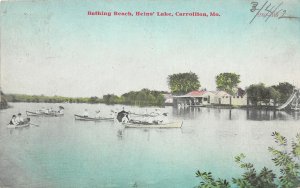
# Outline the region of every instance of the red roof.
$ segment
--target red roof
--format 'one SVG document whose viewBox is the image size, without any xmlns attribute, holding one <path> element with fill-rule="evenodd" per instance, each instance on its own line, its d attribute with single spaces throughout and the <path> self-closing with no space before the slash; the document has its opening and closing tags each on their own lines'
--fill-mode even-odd
<svg viewBox="0 0 300 188">
<path fill-rule="evenodd" d="M 206 91 L 192 91 L 190 92 L 184 96 L 195 97 L 199 97 L 208 92 Z"/>
</svg>

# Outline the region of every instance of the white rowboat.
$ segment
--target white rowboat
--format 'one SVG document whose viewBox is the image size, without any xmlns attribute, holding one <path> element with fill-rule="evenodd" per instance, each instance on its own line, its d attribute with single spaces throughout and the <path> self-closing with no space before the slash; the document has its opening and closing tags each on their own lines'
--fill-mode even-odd
<svg viewBox="0 0 300 188">
<path fill-rule="evenodd" d="M 125 128 L 181 128 L 183 123 L 182 121 L 180 122 L 173 122 L 169 123 L 155 124 L 150 124 L 134 123 L 126 123 L 124 124 Z"/>
<path fill-rule="evenodd" d="M 75 115 L 75 120 L 88 121 L 112 121 L 115 119 L 113 118 L 105 118 L 101 117 L 97 118 L 87 117 L 88 116 L 76 115 L 75 113 L 74 117 Z"/>
</svg>

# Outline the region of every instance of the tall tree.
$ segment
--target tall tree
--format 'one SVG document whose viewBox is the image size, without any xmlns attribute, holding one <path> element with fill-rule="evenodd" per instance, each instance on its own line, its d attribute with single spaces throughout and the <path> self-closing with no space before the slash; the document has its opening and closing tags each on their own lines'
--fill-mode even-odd
<svg viewBox="0 0 300 188">
<path fill-rule="evenodd" d="M 257 102 L 262 102 L 266 104 L 269 104 L 271 100 L 278 101 L 280 95 L 281 94 L 272 87 L 267 87 L 262 83 L 259 84 L 253 84 L 249 86 L 246 90 L 247 94 L 248 94 L 248 98 L 251 102 L 252 104 L 256 105 L 259 103 Z"/>
<path fill-rule="evenodd" d="M 168 76 L 168 84 L 170 89 L 173 94 L 184 94 L 194 90 L 198 90 L 200 87 L 201 86 L 197 75 L 194 73 L 191 72 L 187 73 L 183 73 L 173 74 Z"/>
<path fill-rule="evenodd" d="M 282 82 L 284 83 L 280 83 L 277 85 L 272 86 L 274 89 L 280 93 L 280 97 L 279 100 L 280 103 L 284 103 L 290 96 L 293 93 L 295 86 L 287 82 Z"/>
<path fill-rule="evenodd" d="M 216 76 L 216 81 L 217 89 L 219 90 L 223 90 L 230 94 L 234 94 L 234 89 L 237 88 L 237 87 L 240 82 L 240 75 L 233 73 L 220 73 L 220 74 Z"/>
</svg>

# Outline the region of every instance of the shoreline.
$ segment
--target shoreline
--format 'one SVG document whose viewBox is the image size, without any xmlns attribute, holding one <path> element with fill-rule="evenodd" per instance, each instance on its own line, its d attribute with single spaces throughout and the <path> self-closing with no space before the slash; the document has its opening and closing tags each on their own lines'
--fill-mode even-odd
<svg viewBox="0 0 300 188">
<path fill-rule="evenodd" d="M 242 106 L 224 105 L 205 105 L 203 106 L 191 106 L 183 108 L 180 109 L 197 108 L 204 108 L 223 109 L 236 109 L 253 110 L 257 110 L 276 111 L 282 111 L 277 109 L 276 110 L 277 106 Z M 57 102 L 26 102 L 19 101 L 15 102 L 8 102 L 11 103 L 31 103 L 36 104 L 40 103 L 51 104 L 104 104 L 109 106 L 118 105 L 134 106 L 139 107 L 158 107 L 163 108 L 171 106 L 171 107 L 176 108 L 173 104 L 168 103 L 163 105 L 138 105 L 130 104 L 118 103 L 108 104 L 103 102 L 97 103 L 79 102 L 68 103 L 62 102 L 63 103 Z M 0 109 L 1 110 L 3 110 L 14 107 L 10 105 L 9 105 L 5 108 Z"/>
</svg>

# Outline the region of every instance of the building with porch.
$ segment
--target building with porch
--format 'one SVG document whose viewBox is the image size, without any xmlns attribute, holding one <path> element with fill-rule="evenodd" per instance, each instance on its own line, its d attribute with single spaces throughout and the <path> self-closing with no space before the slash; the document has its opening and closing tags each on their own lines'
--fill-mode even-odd
<svg viewBox="0 0 300 188">
<path fill-rule="evenodd" d="M 230 95 L 230 94 L 224 91 L 192 91 L 184 95 L 178 96 L 173 96 L 173 105 L 177 107 L 197 107 L 215 105 L 215 106 L 220 105 L 244 106 L 248 105 L 247 104 L 247 94 L 244 92 L 238 92 L 234 95 Z"/>
<path fill-rule="evenodd" d="M 214 96 L 214 95 L 212 92 L 208 91 L 192 91 L 184 95 L 178 96 L 173 96 L 173 102 L 174 106 L 187 107 L 199 106 L 203 106 L 210 105 Z"/>
</svg>

